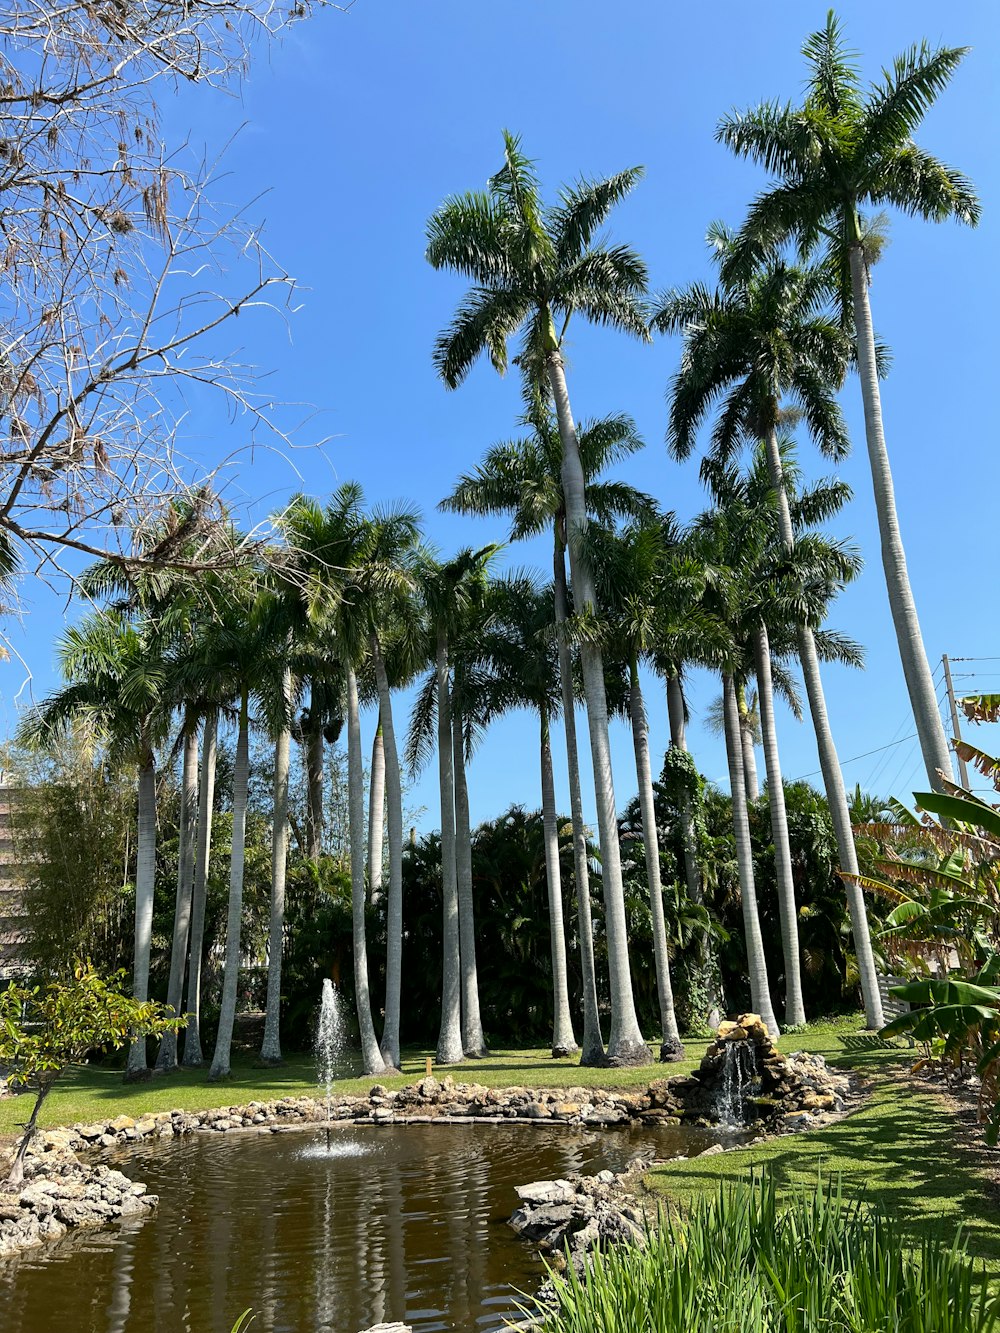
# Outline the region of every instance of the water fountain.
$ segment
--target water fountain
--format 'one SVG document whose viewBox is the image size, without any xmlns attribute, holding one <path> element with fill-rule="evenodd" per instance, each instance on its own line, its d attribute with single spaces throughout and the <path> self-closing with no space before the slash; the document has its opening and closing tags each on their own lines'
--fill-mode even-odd
<svg viewBox="0 0 1000 1333">
<path fill-rule="evenodd" d="M 325 977 L 323 981 L 320 1011 L 315 1041 L 318 1081 L 325 1088 L 326 1108 L 326 1148 L 330 1152 L 332 1120 L 332 1096 L 335 1073 L 345 1045 L 345 1033 L 336 993 L 331 979 Z"/>
</svg>

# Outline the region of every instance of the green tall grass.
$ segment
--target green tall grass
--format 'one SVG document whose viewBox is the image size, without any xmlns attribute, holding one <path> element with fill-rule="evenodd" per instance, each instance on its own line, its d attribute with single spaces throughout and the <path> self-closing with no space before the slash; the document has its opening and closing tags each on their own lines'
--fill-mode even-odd
<svg viewBox="0 0 1000 1333">
<path fill-rule="evenodd" d="M 697 1202 L 681 1220 L 663 1216 L 643 1245 L 616 1248 L 592 1256 L 584 1282 L 570 1269 L 553 1279 L 558 1306 L 538 1324 L 538 1333 L 989 1333 L 1000 1328 L 998 1303 L 958 1236 L 950 1245 L 931 1237 L 913 1249 L 886 1215 L 842 1194 L 839 1183 L 823 1182 L 778 1201 L 772 1179 L 720 1188 L 717 1196 Z"/>
</svg>

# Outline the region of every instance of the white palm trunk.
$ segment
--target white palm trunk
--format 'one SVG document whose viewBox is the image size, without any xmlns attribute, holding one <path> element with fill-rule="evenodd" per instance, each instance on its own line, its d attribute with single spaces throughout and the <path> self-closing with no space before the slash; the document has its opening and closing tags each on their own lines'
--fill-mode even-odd
<svg viewBox="0 0 1000 1333">
<path fill-rule="evenodd" d="M 893 481 L 885 441 L 868 288 L 868 274 L 862 247 L 856 242 L 849 250 L 858 365 L 862 393 L 866 436 L 880 533 L 883 568 L 902 666 L 928 779 L 935 790 L 943 790 L 943 779 L 953 781 L 951 757 L 941 719 L 909 579 L 895 502 Z"/>
<path fill-rule="evenodd" d="M 727 673 L 722 676 L 726 743 L 730 782 L 734 830 L 752 1005 L 775 1039 L 779 1034 L 779 1028 L 772 1006 L 757 904 L 742 762 L 739 715 L 732 675 Z"/>
<path fill-rule="evenodd" d="M 544 708 L 540 713 L 540 752 L 542 808 L 545 849 L 545 863 L 549 913 L 553 998 L 553 1026 L 551 1053 L 554 1058 L 566 1057 L 578 1049 L 573 1029 L 569 998 L 558 830 L 548 712 Z"/>
<path fill-rule="evenodd" d="M 156 784 L 155 761 L 150 749 L 140 767 L 138 783 L 138 820 L 133 975 L 133 998 L 142 1002 L 148 1001 L 148 989 L 156 859 Z M 146 1039 L 142 1036 L 130 1042 L 125 1073 L 126 1081 L 145 1077 L 147 1068 Z"/>
<path fill-rule="evenodd" d="M 648 722 L 636 661 L 630 661 L 630 715 L 635 756 L 638 791 L 651 910 L 654 953 L 661 1032 L 660 1060 L 664 1062 L 683 1058 L 684 1053 L 675 1013 L 663 903 L 658 836 L 648 737 Z"/>
<path fill-rule="evenodd" d="M 275 742 L 272 809 L 271 895 L 269 924 L 267 993 L 265 1011 L 265 1024 L 260 1055 L 262 1063 L 274 1065 L 282 1063 L 280 1035 L 282 962 L 284 938 L 286 883 L 289 831 L 289 781 L 291 738 L 290 726 L 284 722 Z M 291 714 L 293 683 L 291 670 L 286 667 L 283 678 L 284 713 L 286 720 Z"/>
<path fill-rule="evenodd" d="M 702 880 L 697 859 L 697 841 L 690 793 L 686 791 L 681 796 L 680 815 L 685 881 L 688 895 L 692 902 L 701 904 L 703 896 Z M 709 1027 L 716 1028 L 721 1020 L 723 1007 L 719 972 L 710 934 L 707 928 L 700 928 L 695 936 L 703 977 L 708 988 L 708 1011 L 706 1017 Z M 675 673 L 667 676 L 667 701 L 671 746 L 687 754 L 684 696 L 680 676 Z"/>
<path fill-rule="evenodd" d="M 612 1012 L 607 1059 L 616 1064 L 646 1063 L 652 1057 L 642 1035 L 634 1005 L 628 949 L 628 935 L 608 726 L 606 693 L 601 650 L 596 644 L 583 642 L 580 651 L 593 763 L 600 841 Z M 582 550 L 588 524 L 584 476 L 560 353 L 552 351 L 547 360 L 563 451 L 562 475 L 571 573 L 579 611 L 598 610 L 595 587 Z"/>
<path fill-rule="evenodd" d="M 842 772 L 828 716 L 819 662 L 812 629 L 802 625 L 798 631 L 799 656 L 816 740 L 827 799 L 836 838 L 841 869 L 843 873 L 867 1024 L 869 1028 L 880 1029 L 885 1023 L 864 897 L 857 877 L 859 872 L 856 848 Z M 787 550 L 794 549 L 794 536 L 776 431 L 771 430 L 766 441 L 770 477 L 777 493 L 780 537 Z"/>
<path fill-rule="evenodd" d="M 403 829 L 401 772 L 395 735 L 390 686 L 378 636 L 373 633 L 370 643 L 379 699 L 379 724 L 382 731 L 386 781 L 386 816 L 389 850 L 389 883 L 387 903 L 387 935 L 385 1015 L 381 1051 L 386 1066 L 393 1069 L 400 1067 L 400 1021 L 402 942 L 402 861 Z"/>
<path fill-rule="evenodd" d="M 199 794 L 199 803 L 192 900 L 187 998 L 187 1022 L 182 1063 L 186 1067 L 200 1067 L 204 1062 L 200 1032 L 201 990 L 207 879 L 211 848 L 217 751 L 218 713 L 213 709 L 205 720 Z"/>
<path fill-rule="evenodd" d="M 233 775 L 233 822 L 226 941 L 223 982 L 218 1032 L 209 1075 L 210 1081 L 229 1077 L 232 1041 L 238 997 L 239 972 L 241 959 L 241 939 L 249 769 L 249 702 L 245 690 L 240 700 L 239 723 Z"/>
<path fill-rule="evenodd" d="M 179 826 L 178 869 L 167 1003 L 177 1016 L 181 1011 L 190 930 L 196 826 L 198 759 L 199 748 L 197 726 L 192 717 L 186 720 L 184 735 Z M 161 1039 L 155 1066 L 158 1071 L 165 1072 L 176 1069 L 178 1061 L 178 1033 L 172 1028 Z"/>
<path fill-rule="evenodd" d="M 464 748 L 463 721 L 459 692 L 457 686 L 452 701 L 452 731 L 455 802 L 455 848 L 456 880 L 459 910 L 460 957 L 462 1001 L 462 1041 L 465 1058 L 481 1058 L 488 1054 L 481 1021 L 476 954 L 476 936 L 474 912 L 470 811 Z"/>
<path fill-rule="evenodd" d="M 680 814 L 685 880 L 688 895 L 693 902 L 700 903 L 702 895 L 701 877 L 697 862 L 696 841 L 690 795 L 685 792 L 680 800 Z M 684 698 L 680 679 L 675 673 L 667 677 L 666 685 L 668 716 L 671 746 L 683 753 L 687 753 Z"/>
<path fill-rule="evenodd" d="M 380 1074 L 385 1068 L 376 1037 L 371 1008 L 365 926 L 365 863 L 364 786 L 359 707 L 356 673 L 350 664 L 345 669 L 347 704 L 349 815 L 349 837 L 351 858 L 353 964 L 356 1006 L 365 1075 Z"/>
<path fill-rule="evenodd" d="M 324 738 L 322 730 L 318 723 L 318 697 L 320 692 L 313 683 L 310 693 L 310 729 L 307 740 L 306 753 L 307 779 L 307 857 L 314 861 L 321 855 L 324 829 Z"/>
<path fill-rule="evenodd" d="M 380 721 L 377 725 L 373 742 L 370 774 L 368 836 L 368 884 L 371 901 L 377 903 L 381 895 L 382 887 L 384 847 L 386 762 L 382 726 Z"/>
<path fill-rule="evenodd" d="M 741 684 L 737 691 L 737 700 L 745 793 L 748 802 L 756 802 L 760 796 L 756 763 L 753 727 L 746 698 L 745 684 Z"/>
<path fill-rule="evenodd" d="M 605 1057 L 597 993 L 591 905 L 587 829 L 584 822 L 571 655 L 565 632 L 568 615 L 565 558 L 565 547 L 557 532 L 554 559 L 555 611 L 563 721 L 566 745 L 569 782 L 582 983 L 583 1035 L 580 1064 L 584 1066 L 601 1066 Z"/>
<path fill-rule="evenodd" d="M 794 885 L 783 784 L 775 723 L 769 640 L 766 627 L 761 623 L 754 637 L 754 651 L 757 679 L 762 737 L 766 765 L 770 819 L 775 855 L 776 880 L 785 976 L 785 1024 L 794 1028 L 806 1022 L 802 993 L 800 958 Z"/>
<path fill-rule="evenodd" d="M 436 1057 L 438 1064 L 459 1063 L 462 1059 L 460 925 L 457 880 L 453 748 L 447 639 L 439 634 L 436 655 L 437 713 L 441 836 L 443 925 L 442 1014 Z"/>
</svg>

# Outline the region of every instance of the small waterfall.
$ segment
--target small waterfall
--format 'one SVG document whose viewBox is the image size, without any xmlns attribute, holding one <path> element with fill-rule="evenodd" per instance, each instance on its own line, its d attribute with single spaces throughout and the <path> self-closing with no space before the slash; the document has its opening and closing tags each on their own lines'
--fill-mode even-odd
<svg viewBox="0 0 1000 1333">
<path fill-rule="evenodd" d="M 327 1144 L 329 1148 L 333 1087 L 337 1067 L 345 1045 L 345 1031 L 336 993 L 332 981 L 326 977 L 323 981 L 320 1011 L 315 1042 L 318 1081 L 325 1089 L 326 1102 Z"/>
<path fill-rule="evenodd" d="M 747 1123 L 747 1102 L 754 1094 L 758 1075 L 755 1046 L 750 1040 L 727 1041 L 723 1048 L 722 1073 L 714 1108 L 720 1124 L 735 1127 L 744 1127 Z"/>
</svg>

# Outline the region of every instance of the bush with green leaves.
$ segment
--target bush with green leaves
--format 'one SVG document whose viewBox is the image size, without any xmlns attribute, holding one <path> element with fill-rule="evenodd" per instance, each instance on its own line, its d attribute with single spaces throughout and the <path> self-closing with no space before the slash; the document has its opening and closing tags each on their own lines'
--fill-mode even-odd
<svg viewBox="0 0 1000 1333">
<path fill-rule="evenodd" d="M 185 1020 L 170 1018 L 168 1009 L 154 1001 L 137 1001 L 120 990 L 126 976 L 123 970 L 104 980 L 89 963 L 77 965 L 71 979 L 29 987 L 12 981 L 0 995 L 0 1069 L 8 1086 L 35 1092 L 35 1100 L 6 1183 L 14 1187 L 23 1177 L 23 1161 L 36 1127 L 39 1110 L 57 1080 L 71 1065 L 83 1062 L 94 1049 L 119 1048 L 136 1037 L 158 1037 L 171 1028 L 179 1028 Z"/>
<path fill-rule="evenodd" d="M 721 1187 L 717 1196 L 699 1201 L 684 1219 L 662 1217 L 643 1244 L 618 1247 L 590 1256 L 584 1281 L 569 1267 L 565 1276 L 553 1275 L 556 1306 L 537 1326 L 536 1333 L 888 1333 L 991 1333 L 1000 1327 L 1000 1305 L 959 1239 L 928 1238 L 913 1248 L 891 1218 L 859 1201 L 845 1198 L 838 1184 L 829 1182 L 780 1200 L 771 1178 Z"/>
</svg>

